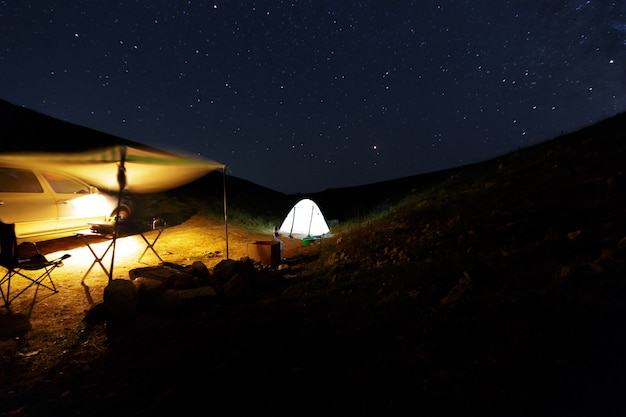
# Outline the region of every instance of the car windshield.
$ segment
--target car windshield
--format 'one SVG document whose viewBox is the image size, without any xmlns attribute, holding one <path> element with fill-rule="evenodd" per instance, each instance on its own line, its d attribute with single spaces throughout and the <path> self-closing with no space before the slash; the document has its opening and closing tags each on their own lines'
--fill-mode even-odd
<svg viewBox="0 0 626 417">
<path fill-rule="evenodd" d="M 82 183 L 72 179 L 56 173 L 47 172 L 43 172 L 42 174 L 49 184 L 55 193 L 66 194 L 89 194 L 90 192 L 89 187 Z"/>
</svg>

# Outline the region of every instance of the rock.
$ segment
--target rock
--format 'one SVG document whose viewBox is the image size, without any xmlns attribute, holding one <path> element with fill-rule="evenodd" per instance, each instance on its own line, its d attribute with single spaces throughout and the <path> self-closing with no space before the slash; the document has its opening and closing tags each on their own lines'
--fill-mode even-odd
<svg viewBox="0 0 626 417">
<path fill-rule="evenodd" d="M 87 323 L 97 323 L 106 320 L 107 316 L 107 311 L 103 301 L 98 303 L 90 304 L 88 308 L 85 309 L 85 315 L 83 320 Z"/>
<path fill-rule="evenodd" d="M 201 277 L 208 277 L 210 274 L 210 272 L 204 263 L 200 261 L 196 261 L 192 263 L 191 268 L 193 275 Z"/>
<path fill-rule="evenodd" d="M 207 307 L 212 305 L 217 296 L 217 292 L 209 285 L 195 288 L 179 290 L 168 289 L 158 294 L 158 296 L 153 297 L 148 300 L 142 298 L 141 303 L 142 307 L 162 311 L 182 310 L 187 309 Z"/>
<path fill-rule="evenodd" d="M 237 273 L 233 276 L 224 284 L 223 288 L 224 294 L 227 299 L 236 300 L 246 300 L 251 296 L 253 292 L 248 279 L 242 274 Z"/>
<path fill-rule="evenodd" d="M 109 318 L 122 320 L 130 318 L 137 312 L 138 298 L 138 291 L 136 286 L 129 280 L 117 278 L 119 279 L 114 279 L 104 288 L 103 301 Z"/>
<path fill-rule="evenodd" d="M 134 281 L 139 277 L 148 278 L 161 281 L 170 289 L 177 289 L 192 288 L 200 285 L 201 281 L 199 277 L 191 273 L 181 270 L 180 270 L 168 265 L 160 265 L 160 266 L 137 268 L 129 271 L 130 279 Z M 201 268 L 196 265 L 195 269 L 200 270 Z"/>
<path fill-rule="evenodd" d="M 441 305 L 454 305 L 464 297 L 471 287 L 471 280 L 467 272 L 464 272 L 463 278 L 462 276 L 457 283 L 441 301 Z"/>
<path fill-rule="evenodd" d="M 162 281 L 157 279 L 145 277 L 138 277 L 132 281 L 137 288 L 139 296 L 146 296 L 150 297 L 154 294 L 160 293 L 166 290 L 167 288 L 166 284 Z"/>
<path fill-rule="evenodd" d="M 213 276 L 218 280 L 225 283 L 237 274 L 241 274 L 245 276 L 249 276 L 257 273 L 259 271 L 254 267 L 254 263 L 249 257 L 238 261 L 229 259 L 221 261 L 213 268 Z"/>
<path fill-rule="evenodd" d="M 0 340 L 5 341 L 14 338 L 21 338 L 33 328 L 27 316 L 18 312 L 17 314 L 0 314 Z"/>
</svg>

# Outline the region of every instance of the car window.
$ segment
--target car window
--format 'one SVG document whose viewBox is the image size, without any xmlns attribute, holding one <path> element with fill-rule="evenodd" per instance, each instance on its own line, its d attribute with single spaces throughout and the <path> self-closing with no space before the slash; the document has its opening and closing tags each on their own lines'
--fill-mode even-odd
<svg viewBox="0 0 626 417">
<path fill-rule="evenodd" d="M 48 182 L 55 193 L 64 194 L 89 194 L 90 192 L 89 187 L 82 183 L 66 177 L 60 174 L 48 172 L 42 172 L 43 176 Z"/>
<path fill-rule="evenodd" d="M 34 193 L 41 193 L 44 191 L 32 170 L 28 169 L 4 167 L 0 167 L 0 192 Z"/>
</svg>

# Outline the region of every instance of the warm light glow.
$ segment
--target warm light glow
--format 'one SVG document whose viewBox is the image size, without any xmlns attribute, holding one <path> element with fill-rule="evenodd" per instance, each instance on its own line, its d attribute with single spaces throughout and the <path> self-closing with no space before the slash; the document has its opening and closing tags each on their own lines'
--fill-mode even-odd
<svg viewBox="0 0 626 417">
<path fill-rule="evenodd" d="M 71 200 L 70 203 L 71 204 L 73 217 L 99 217 L 104 216 L 105 218 L 111 213 L 114 208 L 102 194 L 89 194 Z"/>
<path fill-rule="evenodd" d="M 155 265 L 160 262 L 150 250 L 147 250 L 140 263 L 139 259 L 146 247 L 146 245 L 140 235 L 135 235 L 117 238 L 115 242 L 115 254 L 112 278 L 120 278 L 129 279 L 129 271 L 128 266 L 139 268 L 149 265 Z M 85 244 L 73 249 L 65 250 L 47 255 L 48 257 L 53 258 L 69 253 L 71 256 L 66 263 L 65 268 L 77 269 L 77 283 L 80 282 L 81 277 L 94 262 L 94 256 Z M 99 242 L 94 238 L 88 238 L 92 249 L 98 257 L 102 257 L 102 263 L 108 271 L 111 266 L 111 257 L 113 253 L 112 240 L 109 239 Z M 89 274 L 85 279 L 89 286 L 106 284 L 108 276 L 98 264 L 95 264 Z M 118 265 L 127 265 L 126 269 L 118 266 Z M 106 250 L 106 255 L 103 255 Z"/>
</svg>

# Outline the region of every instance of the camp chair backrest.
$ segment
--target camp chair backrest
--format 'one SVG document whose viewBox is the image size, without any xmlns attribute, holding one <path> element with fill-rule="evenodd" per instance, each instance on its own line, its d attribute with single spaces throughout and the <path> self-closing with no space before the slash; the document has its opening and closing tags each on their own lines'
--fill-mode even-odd
<svg viewBox="0 0 626 417">
<path fill-rule="evenodd" d="M 17 241 L 15 233 L 15 224 L 8 224 L 0 222 L 0 265 L 7 269 L 12 270 L 18 265 L 18 258 Z"/>
</svg>

